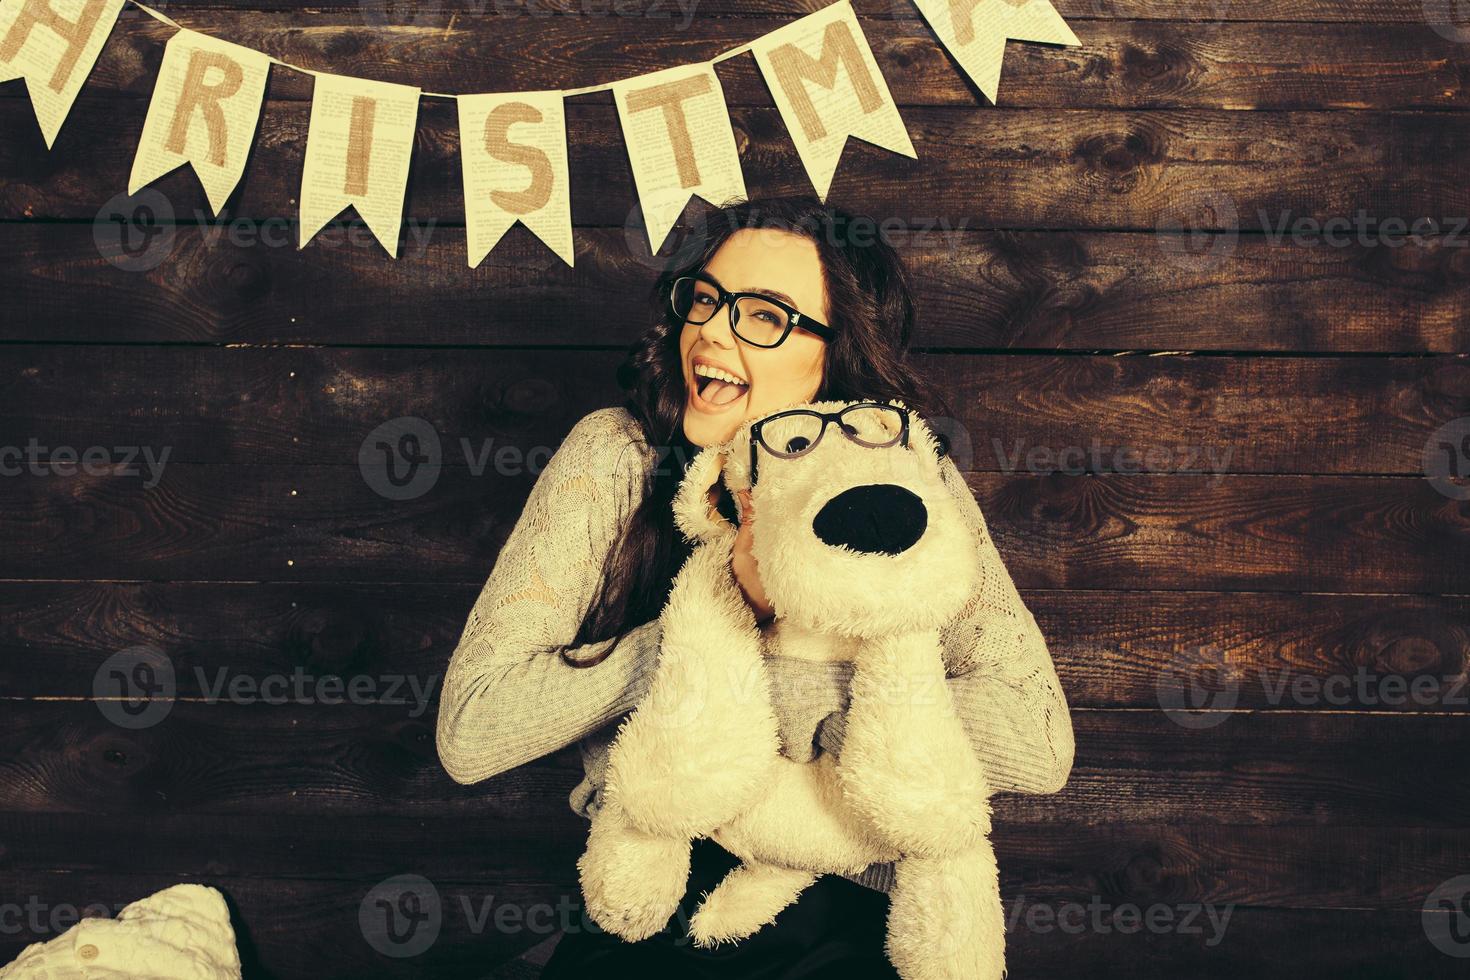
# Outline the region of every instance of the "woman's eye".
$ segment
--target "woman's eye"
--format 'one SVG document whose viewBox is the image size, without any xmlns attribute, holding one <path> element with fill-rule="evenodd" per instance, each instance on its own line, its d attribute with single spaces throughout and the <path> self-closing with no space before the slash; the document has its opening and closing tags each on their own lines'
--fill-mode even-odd
<svg viewBox="0 0 1470 980">
<path fill-rule="evenodd" d="M 757 311 L 756 315 L 764 317 L 768 319 L 768 321 L 774 325 L 780 325 L 780 318 L 770 311 L 763 310 Z"/>
</svg>

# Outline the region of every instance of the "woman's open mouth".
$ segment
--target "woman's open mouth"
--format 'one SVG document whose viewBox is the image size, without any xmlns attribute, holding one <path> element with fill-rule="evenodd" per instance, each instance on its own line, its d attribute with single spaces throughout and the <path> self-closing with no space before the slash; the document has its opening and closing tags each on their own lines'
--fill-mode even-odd
<svg viewBox="0 0 1470 980">
<path fill-rule="evenodd" d="M 749 385 L 706 376 L 696 376 L 693 397 L 696 407 L 704 411 L 724 411 L 748 393 Z"/>
</svg>

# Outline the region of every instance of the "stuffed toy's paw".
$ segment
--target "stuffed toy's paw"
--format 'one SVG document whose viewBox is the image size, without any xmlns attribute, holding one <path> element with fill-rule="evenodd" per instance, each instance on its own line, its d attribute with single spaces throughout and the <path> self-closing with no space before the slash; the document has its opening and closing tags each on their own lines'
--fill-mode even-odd
<svg viewBox="0 0 1470 980">
<path fill-rule="evenodd" d="M 614 800 L 605 800 L 592 824 L 586 849 L 578 861 L 579 876 L 586 912 L 601 929 L 632 943 L 653 935 L 667 926 L 686 890 L 691 861 L 691 842 L 687 839 L 653 836 L 630 825 Z"/>
<path fill-rule="evenodd" d="M 662 616 L 662 641 L 654 676 L 647 692 L 619 732 L 609 754 L 607 793 L 619 801 L 631 822 L 650 834 L 685 838 L 705 836 L 744 807 L 757 793 L 779 750 L 778 723 L 770 703 L 760 635 L 751 611 L 730 574 L 729 557 L 734 535 L 724 535 L 698 546 L 679 573 Z"/>
</svg>

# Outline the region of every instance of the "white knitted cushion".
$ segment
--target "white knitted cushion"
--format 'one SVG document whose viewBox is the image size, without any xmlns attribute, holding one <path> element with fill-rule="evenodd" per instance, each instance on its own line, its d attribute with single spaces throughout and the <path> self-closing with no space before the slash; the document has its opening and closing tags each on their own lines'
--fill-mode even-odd
<svg viewBox="0 0 1470 980">
<path fill-rule="evenodd" d="M 26 947 L 14 962 L 0 970 L 0 980 L 241 980 L 241 967 L 226 902 L 220 892 L 211 887 L 195 884 L 177 884 L 125 906 L 115 918 L 85 918 L 54 939 Z"/>
</svg>

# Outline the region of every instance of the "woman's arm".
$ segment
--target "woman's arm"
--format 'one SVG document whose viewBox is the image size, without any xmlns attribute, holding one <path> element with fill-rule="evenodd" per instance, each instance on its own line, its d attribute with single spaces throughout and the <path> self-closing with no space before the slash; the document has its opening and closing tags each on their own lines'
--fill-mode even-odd
<svg viewBox="0 0 1470 980">
<path fill-rule="evenodd" d="M 945 483 L 959 504 L 967 522 L 980 534 L 981 583 L 963 612 L 941 630 L 948 661 L 969 666 L 963 672 L 946 680 L 952 701 L 994 792 L 1051 793 L 1059 791 L 1068 779 L 1074 759 L 1074 740 L 1069 711 L 1045 640 L 1031 612 L 1024 605 L 992 539 L 977 501 L 952 460 L 946 456 L 940 461 Z M 840 753 L 846 713 L 835 712 L 827 716 L 818 729 L 818 742 L 825 751 Z"/>
<path fill-rule="evenodd" d="M 587 668 L 573 667 L 547 648 L 572 641 L 597 591 L 604 559 L 639 495 L 650 452 L 630 431 L 618 408 L 593 411 L 576 423 L 544 467 L 473 608 L 446 671 L 437 721 L 436 742 L 441 763 L 456 782 L 472 784 L 553 752 L 593 732 L 632 708 L 644 693 L 659 644 L 660 626 L 656 618 L 618 636 L 573 649 L 572 654 L 583 659 L 617 643 L 617 649 L 602 662 Z"/>
<path fill-rule="evenodd" d="M 445 675 L 436 728 L 436 742 L 441 764 L 455 781 L 469 785 L 530 762 L 588 735 L 632 710 L 647 691 L 661 642 L 661 624 L 657 617 L 616 637 L 574 648 L 573 655 L 584 660 L 617 643 L 616 651 L 593 667 L 575 668 L 547 648 L 572 641 L 598 586 L 603 561 L 641 495 L 641 481 L 653 455 L 616 408 L 589 413 L 573 427 L 538 477 L 521 514 L 471 612 Z M 771 655 L 768 662 L 784 755 L 808 762 L 815 752 L 813 735 L 820 720 L 845 701 L 846 676 L 839 667 Z"/>
</svg>

